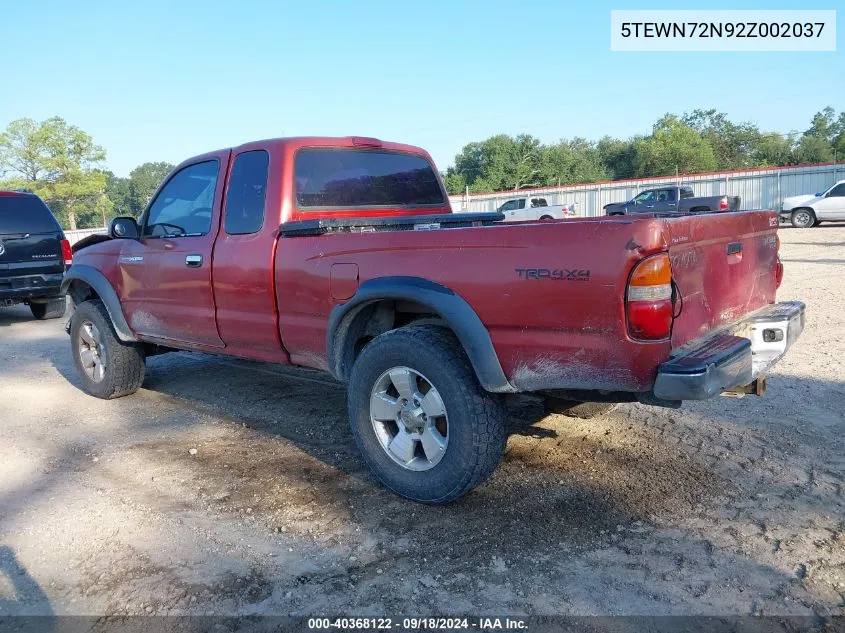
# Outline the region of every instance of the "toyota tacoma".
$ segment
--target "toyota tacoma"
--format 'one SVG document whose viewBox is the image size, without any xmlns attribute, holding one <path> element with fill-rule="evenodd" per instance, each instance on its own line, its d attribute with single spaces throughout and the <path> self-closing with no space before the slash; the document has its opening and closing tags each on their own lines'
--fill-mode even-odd
<svg viewBox="0 0 845 633">
<path fill-rule="evenodd" d="M 133 394 L 143 383 L 146 356 L 173 350 L 191 350 L 325 370 L 347 385 L 349 423 L 357 445 L 378 480 L 397 493 L 425 503 L 447 503 L 472 489 L 493 472 L 505 447 L 505 395 L 532 391 L 553 402 L 608 404 L 629 401 L 674 407 L 684 401 L 731 393 L 762 393 L 764 375 L 803 331 L 804 307 L 800 302 L 774 302 L 783 271 L 778 255 L 778 216 L 771 210 L 706 215 L 605 217 L 505 224 L 499 213 L 454 214 L 430 156 L 419 148 L 367 138 L 277 138 L 204 154 L 181 163 L 165 180 L 138 221 L 124 216 L 111 221 L 108 234 L 79 242 L 64 284 L 76 307 L 68 324 L 72 356 L 84 390 L 103 399 Z"/>
</svg>

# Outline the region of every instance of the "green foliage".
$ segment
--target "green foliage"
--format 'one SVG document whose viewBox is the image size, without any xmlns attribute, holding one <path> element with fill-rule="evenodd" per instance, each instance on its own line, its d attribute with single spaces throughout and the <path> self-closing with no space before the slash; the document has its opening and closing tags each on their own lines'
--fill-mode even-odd
<svg viewBox="0 0 845 633">
<path fill-rule="evenodd" d="M 634 163 L 635 171 L 638 176 L 655 176 L 713 171 L 718 167 L 712 145 L 696 131 L 673 115 L 666 115 L 657 123 L 651 136 L 638 139 L 634 142 Z"/>
<path fill-rule="evenodd" d="M 725 114 L 712 109 L 698 109 L 680 116 L 667 113 L 655 123 L 651 134 L 627 139 L 603 138 L 596 142 L 575 138 L 548 145 L 542 144 L 538 139 L 525 135 L 514 137 L 500 135 L 466 145 L 456 157 L 454 166 L 447 170 L 444 181 L 449 193 L 482 192 L 655 176 L 822 162 L 845 158 L 845 111 L 838 114 L 829 106 L 814 116 L 808 129 L 802 133 L 781 134 L 761 131 L 756 124 L 748 122 L 734 123 Z"/>
<path fill-rule="evenodd" d="M 127 212 L 131 215 L 140 216 L 155 191 L 167 175 L 173 168 L 172 164 L 165 162 L 148 162 L 140 165 L 131 171 L 128 180 L 128 188 L 129 192 Z"/>
<path fill-rule="evenodd" d="M 3 185 L 29 189 L 36 193 L 51 205 L 65 226 L 71 229 L 77 228 L 77 218 L 105 212 L 109 204 L 104 195 L 106 180 L 104 173 L 97 168 L 105 159 L 104 149 L 95 144 L 90 136 L 77 127 L 69 124 L 59 117 L 53 117 L 40 123 L 28 118 L 21 119 L 11 122 L 0 136 L 0 170 L 7 179 Z"/>
</svg>

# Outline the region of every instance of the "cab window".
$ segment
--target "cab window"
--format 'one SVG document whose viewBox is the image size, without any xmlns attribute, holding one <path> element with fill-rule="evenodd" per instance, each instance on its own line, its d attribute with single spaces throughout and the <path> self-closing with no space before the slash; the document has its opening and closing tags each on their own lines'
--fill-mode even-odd
<svg viewBox="0 0 845 633">
<path fill-rule="evenodd" d="M 265 201 L 268 176 L 269 154 L 263 150 L 242 152 L 234 160 L 227 190 L 224 217 L 225 232 L 231 235 L 255 233 L 263 227 L 265 214 Z"/>
<path fill-rule="evenodd" d="M 637 195 L 633 200 L 633 204 L 644 204 L 653 201 L 654 197 L 654 191 L 645 191 Z"/>
<path fill-rule="evenodd" d="M 841 183 L 832 188 L 827 197 L 845 197 L 845 183 Z"/>
<path fill-rule="evenodd" d="M 146 215 L 142 232 L 143 237 L 169 237 L 181 236 L 188 237 L 205 235 L 210 231 L 213 205 L 218 173 L 218 160 L 211 160 L 187 166 L 171 177 L 150 205 Z"/>
</svg>

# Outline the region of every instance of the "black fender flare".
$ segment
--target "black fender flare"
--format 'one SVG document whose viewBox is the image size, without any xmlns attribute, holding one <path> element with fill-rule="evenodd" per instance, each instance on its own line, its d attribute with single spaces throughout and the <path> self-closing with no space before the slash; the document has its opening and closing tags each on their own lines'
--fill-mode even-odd
<svg viewBox="0 0 845 633">
<path fill-rule="evenodd" d="M 66 293 L 74 281 L 80 281 L 90 286 L 99 297 L 105 306 L 119 340 L 126 342 L 137 342 L 136 338 L 129 327 L 121 308 L 120 301 L 117 294 L 108 280 L 101 272 L 90 266 L 82 264 L 72 264 L 65 274 L 61 288 L 62 294 Z"/>
<path fill-rule="evenodd" d="M 372 279 L 362 283 L 351 299 L 334 307 L 329 315 L 327 334 L 327 350 L 330 372 L 341 381 L 346 377 L 343 355 L 349 323 L 366 307 L 384 300 L 407 300 L 427 306 L 442 318 L 455 334 L 463 347 L 481 384 L 487 392 L 510 393 L 518 391 L 507 379 L 501 366 L 488 331 L 471 306 L 453 290 L 422 278 L 406 276 L 395 276 Z"/>
</svg>

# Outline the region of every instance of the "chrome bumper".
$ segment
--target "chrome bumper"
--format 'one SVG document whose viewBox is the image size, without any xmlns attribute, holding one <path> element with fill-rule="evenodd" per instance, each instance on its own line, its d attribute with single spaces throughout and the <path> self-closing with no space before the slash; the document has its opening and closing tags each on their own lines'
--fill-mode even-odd
<svg viewBox="0 0 845 633">
<path fill-rule="evenodd" d="M 666 400 L 688 400 L 705 399 L 719 394 L 726 390 L 747 385 L 767 372 L 785 353 L 803 331 L 805 319 L 805 305 L 797 300 L 770 305 L 752 314 L 705 340 L 682 348 L 667 361 L 660 365 L 653 390 L 656 397 Z"/>
</svg>

